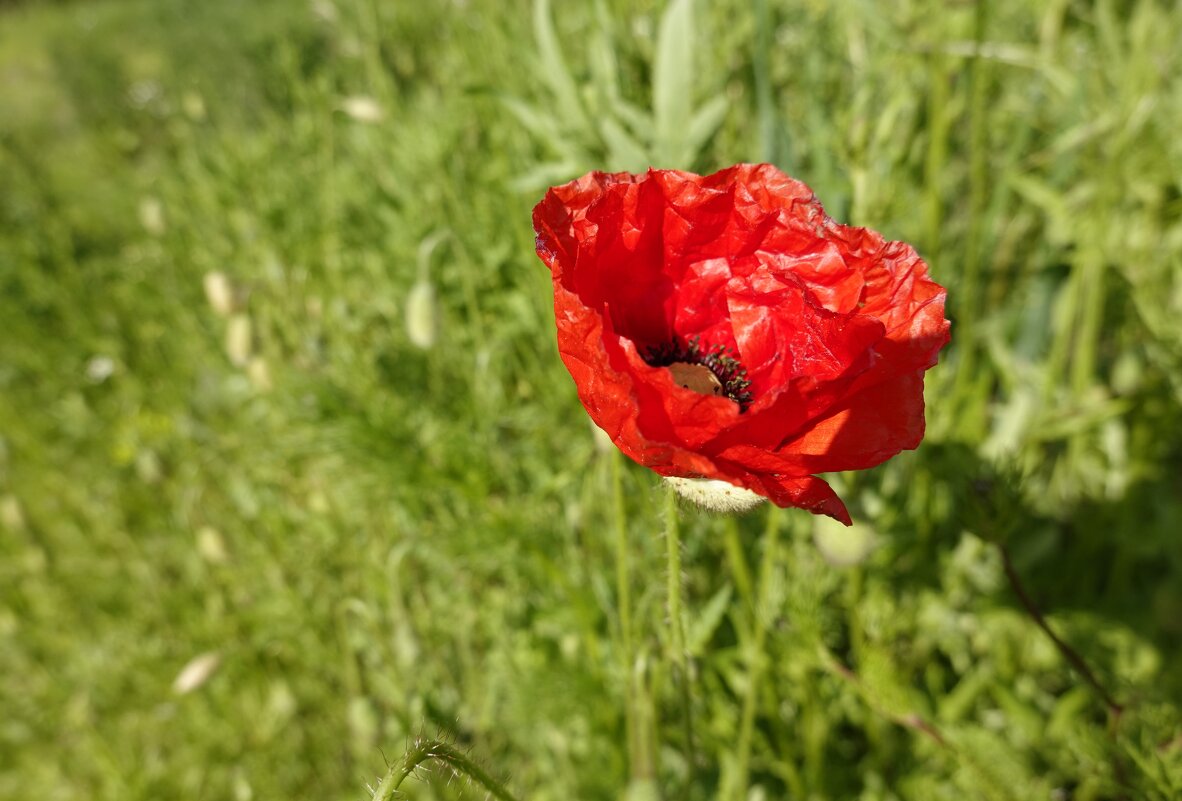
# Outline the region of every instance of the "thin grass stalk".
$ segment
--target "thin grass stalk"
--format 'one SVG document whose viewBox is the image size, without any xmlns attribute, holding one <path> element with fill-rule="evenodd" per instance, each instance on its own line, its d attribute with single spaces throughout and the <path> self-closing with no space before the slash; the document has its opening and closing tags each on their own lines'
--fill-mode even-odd
<svg viewBox="0 0 1182 801">
<path fill-rule="evenodd" d="M 947 116 L 948 92 L 947 57 L 937 50 L 930 54 L 929 70 L 928 119 L 928 137 L 925 164 L 925 233 L 927 257 L 931 263 L 938 264 L 940 260 L 943 216 L 942 181 L 947 161 L 947 145 L 948 123 Z"/>
<path fill-rule="evenodd" d="M 753 57 L 753 75 L 760 139 L 761 161 L 779 165 L 781 156 L 779 129 L 769 76 L 770 72 L 769 54 L 770 50 L 771 24 L 766 0 L 754 0 L 754 9 L 756 20 L 756 30 Z"/>
<path fill-rule="evenodd" d="M 1075 345 L 1071 363 L 1070 386 L 1076 398 L 1084 397 L 1094 382 L 1102 325 L 1105 296 L 1104 291 L 1105 265 L 1098 245 L 1091 245 L 1076 263 L 1073 278 L 1079 282 L 1079 303 Z"/>
<path fill-rule="evenodd" d="M 735 516 L 727 516 L 725 522 L 724 545 L 733 579 L 740 598 L 748 612 L 754 614 L 756 600 L 749 568 L 743 551 L 738 524 Z"/>
<path fill-rule="evenodd" d="M 1119 720 L 1125 709 L 1106 688 L 1100 681 L 1082 656 L 1055 632 L 1027 590 L 1017 571 L 1007 548 L 1003 545 L 997 543 L 1005 574 L 1015 594 L 1033 621 L 1049 638 L 1063 657 L 1079 674 L 1102 701 L 1113 721 Z"/>
<path fill-rule="evenodd" d="M 983 306 L 980 302 L 983 230 L 990 180 L 988 158 L 989 154 L 988 131 L 989 122 L 988 95 L 988 61 L 981 54 L 986 38 L 989 16 L 989 0 L 979 0 L 976 6 L 974 25 L 975 50 L 969 64 L 969 186 L 968 231 L 962 260 L 964 273 L 959 290 L 958 315 L 957 319 L 960 360 L 957 376 L 958 391 L 969 391 L 977 377 L 976 364 L 977 349 L 976 332 L 976 316 Z"/>
</svg>

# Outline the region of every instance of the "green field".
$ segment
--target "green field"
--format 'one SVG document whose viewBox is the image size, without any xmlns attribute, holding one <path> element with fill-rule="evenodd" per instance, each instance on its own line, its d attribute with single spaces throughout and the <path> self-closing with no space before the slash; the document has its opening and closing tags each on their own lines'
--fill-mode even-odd
<svg viewBox="0 0 1182 801">
<path fill-rule="evenodd" d="M 393 798 L 491 798 L 481 771 L 521 801 L 1182 799 L 1182 135 L 1182 7 L 1163 0 L 981 1 L 593 0 L 313 0 L 82 0 L 0 3 L 0 799 L 351 799 L 388 798 L 405 755 L 427 757 Z M 709 172 L 742 161 L 771 161 L 812 186 L 832 217 L 914 243 L 948 293 L 954 340 L 927 378 L 928 439 L 878 470 L 832 477 L 857 522 L 848 530 L 799 510 L 761 509 L 736 520 L 680 508 L 681 582 L 690 671 L 681 671 L 667 616 L 665 494 L 656 478 L 598 441 L 555 349 L 550 275 L 536 257 L 529 212 L 547 186 L 595 169 L 681 168 Z M 1059 649 L 1021 602 L 1014 579 L 1066 645 Z"/>
</svg>

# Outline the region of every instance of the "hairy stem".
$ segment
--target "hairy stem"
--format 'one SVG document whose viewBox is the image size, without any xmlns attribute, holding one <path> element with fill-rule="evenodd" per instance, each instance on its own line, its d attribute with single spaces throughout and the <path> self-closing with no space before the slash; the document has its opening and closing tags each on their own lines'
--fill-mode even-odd
<svg viewBox="0 0 1182 801">
<path fill-rule="evenodd" d="M 758 599 L 752 610 L 754 634 L 749 655 L 749 677 L 741 711 L 739 739 L 736 754 L 735 799 L 747 798 L 749 765 L 755 714 L 766 657 L 764 651 L 768 627 L 773 611 L 770 607 L 770 594 L 774 567 L 778 550 L 778 510 L 769 506 L 764 537 L 764 549 L 760 566 Z"/>
<path fill-rule="evenodd" d="M 1102 685 L 1080 654 L 1055 633 L 1025 588 L 1014 566 L 1008 550 L 1002 544 L 997 544 L 1003 561 L 1004 571 L 1011 586 L 1023 606 L 1040 629 L 1049 637 L 1061 654 L 1096 692 L 1106 705 L 1113 720 L 1118 720 L 1124 709 Z"/>
<path fill-rule="evenodd" d="M 618 451 L 611 454 L 611 476 L 615 538 L 615 567 L 616 573 L 617 607 L 619 618 L 623 675 L 625 679 L 625 722 L 630 764 L 631 779 L 650 779 L 653 774 L 652 760 L 647 747 L 647 739 L 639 724 L 637 682 L 634 669 L 635 654 L 631 613 L 631 578 L 630 571 L 627 514 L 623 488 L 621 462 L 623 457 Z"/>
<path fill-rule="evenodd" d="M 465 754 L 454 746 L 441 740 L 418 740 L 397 763 L 392 766 L 373 794 L 372 801 L 390 801 L 408 776 L 414 773 L 419 766 L 431 760 L 441 762 L 457 773 L 464 775 L 488 792 L 491 797 L 503 801 L 516 801 L 515 797 Z"/>
<path fill-rule="evenodd" d="M 690 675 L 682 609 L 682 576 L 677 503 L 676 492 L 667 486 L 665 502 L 665 536 L 667 548 L 667 598 L 670 627 L 670 642 L 671 660 L 676 678 L 680 686 L 687 752 L 688 780 L 692 783 L 696 761 L 696 751 L 691 704 Z"/>
<path fill-rule="evenodd" d="M 867 689 L 856 672 L 844 664 L 823 645 L 821 651 L 822 662 L 827 669 L 854 687 L 872 709 L 880 715 L 898 725 L 924 735 L 941 747 L 950 747 L 950 743 L 935 725 L 917 713 L 911 712 L 902 714 L 886 710 L 876 700 L 873 693 Z"/>
</svg>

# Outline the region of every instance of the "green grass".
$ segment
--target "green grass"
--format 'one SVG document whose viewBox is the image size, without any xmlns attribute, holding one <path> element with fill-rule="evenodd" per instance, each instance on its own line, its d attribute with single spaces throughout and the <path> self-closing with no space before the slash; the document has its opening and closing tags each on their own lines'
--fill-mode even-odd
<svg viewBox="0 0 1182 801">
<path fill-rule="evenodd" d="M 369 798 L 389 769 L 413 765 L 438 734 L 452 744 L 398 787 L 407 798 L 484 798 L 483 779 L 451 780 L 469 757 L 520 799 L 1174 799 L 1182 788 L 1182 138 L 1182 12 L 1157 2 L 868 3 L 699 2 L 637 3 L 348 2 L 96 0 L 0 7 L 0 798 Z M 599 447 L 554 348 L 549 277 L 534 255 L 529 213 L 543 186 L 593 168 L 675 166 L 704 170 L 769 158 L 814 187 L 832 215 L 916 243 L 948 290 L 954 342 L 928 380 L 929 434 L 922 448 L 870 473 L 837 477 L 859 527 L 840 532 L 800 511 L 766 510 L 732 522 L 681 509 L 680 538 L 693 748 L 686 733 L 683 678 L 667 621 L 663 496 L 653 476 Z M 1118 720 L 1035 624 L 1005 580 L 999 542 L 1052 625 L 1125 708 Z M 423 279 L 434 287 L 439 338 L 424 350 L 407 333 L 407 295 Z M 173 683 L 190 660 L 213 653 L 217 666 L 196 689 L 178 694 Z M 228 308 L 212 306 L 203 287 L 214 272 L 234 288 Z M 351 118 L 347 97 L 377 103 L 377 121 Z"/>
</svg>

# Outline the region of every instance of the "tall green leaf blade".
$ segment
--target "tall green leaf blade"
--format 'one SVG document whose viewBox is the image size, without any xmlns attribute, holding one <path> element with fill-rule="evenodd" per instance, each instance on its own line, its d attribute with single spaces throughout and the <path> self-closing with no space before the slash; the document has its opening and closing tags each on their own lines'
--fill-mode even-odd
<svg viewBox="0 0 1182 801">
<path fill-rule="evenodd" d="M 682 167 L 686 158 L 687 131 L 691 116 L 692 103 L 694 31 L 693 0 L 672 0 L 661 19 L 658 36 L 653 73 L 653 103 L 655 119 L 654 154 L 664 167 Z"/>
<path fill-rule="evenodd" d="M 553 25 L 549 0 L 536 0 L 534 7 L 534 29 L 543 80 L 548 84 L 554 95 L 555 108 L 560 116 L 581 133 L 587 134 L 592 130 L 585 110 L 580 99 L 580 93 L 572 74 L 567 66 Z"/>
<path fill-rule="evenodd" d="M 551 150 L 566 159 L 580 159 L 584 153 L 565 133 L 554 118 L 533 106 L 517 98 L 510 96 L 501 96 L 500 100 L 508 111 L 513 115 L 522 126 Z"/>
<path fill-rule="evenodd" d="M 510 181 L 510 188 L 519 192 L 532 192 L 569 181 L 576 177 L 585 170 L 585 166 L 579 162 L 567 161 L 543 163 Z"/>
<path fill-rule="evenodd" d="M 709 140 L 719 128 L 726 116 L 728 109 L 728 103 L 726 97 L 720 93 L 708 101 L 695 112 L 688 126 L 685 146 L 687 159 L 695 159 Z"/>
<path fill-rule="evenodd" d="M 599 28 L 591 40 L 588 55 L 592 86 L 599 105 L 591 109 L 593 114 L 602 112 L 620 100 L 621 96 L 619 65 L 616 51 L 609 27 L 610 21 L 606 10 L 600 2 L 597 6 L 597 15 L 599 19 Z"/>
<path fill-rule="evenodd" d="M 613 118 L 605 118 L 600 127 L 604 140 L 608 147 L 608 162 L 607 169 L 612 170 L 623 170 L 634 172 L 642 171 L 648 166 L 649 156 L 644 147 Z"/>
<path fill-rule="evenodd" d="M 629 129 L 634 138 L 650 143 L 654 141 L 653 129 L 655 125 L 652 114 L 621 98 L 613 105 L 611 110 L 615 118 Z"/>
</svg>

